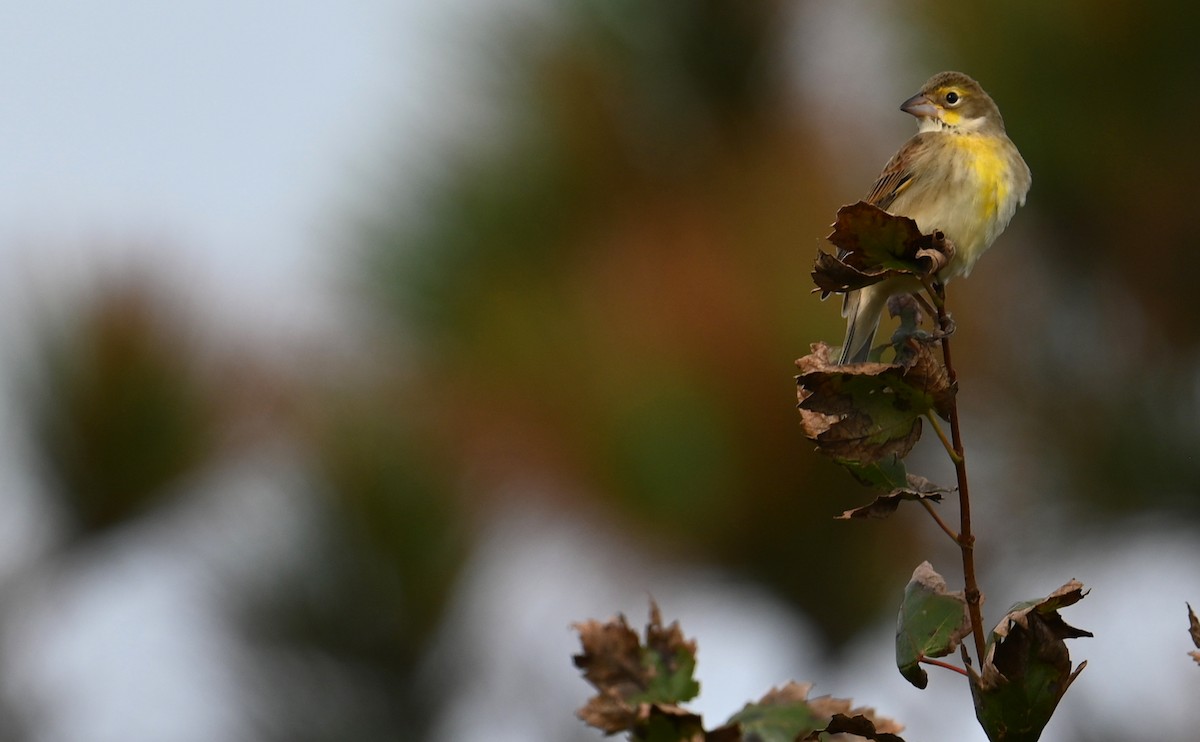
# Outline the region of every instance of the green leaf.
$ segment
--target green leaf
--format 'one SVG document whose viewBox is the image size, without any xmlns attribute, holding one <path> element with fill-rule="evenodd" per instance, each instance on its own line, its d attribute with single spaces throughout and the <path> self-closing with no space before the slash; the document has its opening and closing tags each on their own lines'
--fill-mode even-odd
<svg viewBox="0 0 1200 742">
<path fill-rule="evenodd" d="M 646 640 L 642 652 L 641 659 L 649 680 L 643 693 L 634 695 L 631 700 L 651 703 L 674 704 L 690 700 L 699 694 L 700 685 L 693 677 L 696 661 L 695 657 L 696 647 L 695 642 L 687 640 L 683 635 L 677 620 L 664 628 L 659 607 L 652 600 L 650 620 L 646 628 Z"/>
<path fill-rule="evenodd" d="M 700 685 L 693 677 L 696 662 L 693 654 L 685 648 L 681 648 L 666 657 L 657 650 L 646 646 L 642 651 L 642 664 L 651 680 L 644 692 L 632 695 L 630 699 L 631 704 L 641 702 L 663 704 L 674 704 L 690 700 L 699 694 Z"/>
<path fill-rule="evenodd" d="M 812 685 L 791 682 L 781 688 L 773 689 L 757 702 L 748 704 L 718 729 L 711 732 L 705 739 L 709 742 L 795 742 L 799 740 L 826 739 L 823 731 L 831 726 L 835 729 L 860 734 L 867 731 L 870 735 L 866 738 L 886 742 L 904 742 L 893 733 L 901 732 L 904 727 L 889 718 L 877 716 L 872 708 L 854 707 L 851 700 L 822 696 L 810 699 L 807 695 Z"/>
<path fill-rule="evenodd" d="M 878 488 L 890 491 L 905 487 L 908 481 L 908 476 L 904 462 L 899 456 L 893 454 L 882 458 L 875 462 L 865 463 L 848 459 L 837 459 L 838 463 L 848 470 L 855 479 L 865 486 Z"/>
<path fill-rule="evenodd" d="M 807 694 L 811 686 L 792 682 L 779 689 L 774 689 L 757 702 L 748 704 L 728 720 L 722 729 L 737 727 L 741 730 L 740 739 L 768 742 L 792 742 L 800 736 L 824 726 L 827 718 L 817 713 L 808 703 Z"/>
<path fill-rule="evenodd" d="M 824 731 L 829 730 L 829 735 L 854 734 L 882 742 L 903 742 L 894 732 L 904 731 L 904 727 L 885 717 L 877 716 L 872 708 L 852 707 L 852 701 L 824 695 L 809 699 L 810 684 L 792 682 L 781 688 L 775 688 L 754 704 L 747 704 L 720 728 L 713 731 L 706 737 L 709 742 L 796 742 L 800 740 L 827 740 Z"/>
<path fill-rule="evenodd" d="M 898 620 L 896 639 L 896 661 L 901 674 L 915 686 L 924 690 L 928 683 L 928 676 L 919 663 L 922 658 L 946 656 L 954 651 L 971 628 L 965 600 L 961 592 L 948 592 L 945 581 L 926 561 L 916 568 L 906 589 Z"/>
<path fill-rule="evenodd" d="M 777 705 L 767 706 L 755 704 L 748 705 L 730 719 L 729 724 L 740 724 L 744 737 L 769 742 L 791 742 L 798 736 L 821 726 L 821 720 L 816 718 L 806 704 L 798 703 L 790 705 Z"/>
<path fill-rule="evenodd" d="M 1045 598 L 1016 604 L 992 632 L 981 675 L 973 676 L 971 686 L 977 717 L 991 742 L 1036 742 L 1064 693 L 1086 665 L 1082 662 L 1074 671 L 1064 639 L 1091 636 L 1087 631 L 1068 626 L 1058 613 L 1058 609 L 1079 602 L 1086 594 L 1081 583 L 1072 580 Z"/>
<path fill-rule="evenodd" d="M 639 721 L 630 738 L 636 742 L 688 742 L 705 739 L 701 716 L 676 707 L 655 704 L 644 708 L 648 711 L 646 718 Z"/>
</svg>

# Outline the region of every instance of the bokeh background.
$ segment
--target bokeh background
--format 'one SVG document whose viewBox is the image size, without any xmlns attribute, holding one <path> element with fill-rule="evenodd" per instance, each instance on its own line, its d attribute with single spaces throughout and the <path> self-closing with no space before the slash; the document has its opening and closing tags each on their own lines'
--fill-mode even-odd
<svg viewBox="0 0 1200 742">
<path fill-rule="evenodd" d="M 1089 664 L 1046 734 L 1056 740 L 1190 739 L 1200 720 L 1184 602 L 1200 603 L 1200 329 L 1192 306 L 1200 257 L 1193 208 L 1200 157 L 1200 9 L 1182 2 L 905 3 L 740 0 L 269 3 L 124 1 L 105 5 L 14 3 L 0 11 L 0 333 L 0 494 L 0 740 L 596 740 L 572 714 L 590 692 L 571 666 L 572 621 L 624 612 L 640 623 L 650 595 L 700 643 L 701 710 L 715 723 L 789 678 L 871 705 L 908 725 L 910 740 L 981 740 L 964 683 L 944 673 L 923 694 L 906 685 L 890 662 L 895 605 L 912 568 L 928 557 L 954 584 L 958 555 L 917 512 L 882 523 L 841 523 L 831 517 L 871 496 L 808 446 L 797 429 L 792 362 L 816 340 L 840 341 L 838 306 L 811 295 L 807 271 L 838 206 L 861 198 L 885 160 L 915 128 L 898 107 L 934 71 L 961 68 L 994 96 L 1035 177 L 1029 203 L 968 281 L 950 286 L 988 619 L 1077 577 L 1094 590 L 1066 619 L 1097 634 L 1071 645 Z M 945 483 L 953 476 L 933 441 L 923 441 L 915 468 Z"/>
</svg>

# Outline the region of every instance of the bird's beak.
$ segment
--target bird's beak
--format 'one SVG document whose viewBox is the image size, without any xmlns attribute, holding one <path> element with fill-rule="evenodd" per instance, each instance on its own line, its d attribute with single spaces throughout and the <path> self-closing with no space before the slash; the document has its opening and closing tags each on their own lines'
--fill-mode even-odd
<svg viewBox="0 0 1200 742">
<path fill-rule="evenodd" d="M 935 104 L 923 93 L 919 93 L 905 101 L 899 109 L 918 118 L 937 118 L 938 114 L 938 110 Z"/>
</svg>

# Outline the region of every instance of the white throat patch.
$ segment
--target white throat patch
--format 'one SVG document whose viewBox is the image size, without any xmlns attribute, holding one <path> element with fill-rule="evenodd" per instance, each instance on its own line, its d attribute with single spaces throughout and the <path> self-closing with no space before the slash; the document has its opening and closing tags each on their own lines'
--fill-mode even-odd
<svg viewBox="0 0 1200 742">
<path fill-rule="evenodd" d="M 918 127 L 919 133 L 932 132 L 939 132 L 972 133 L 981 129 L 986 123 L 986 117 L 963 119 L 956 125 L 951 125 L 938 118 L 924 117 L 919 120 Z"/>
</svg>

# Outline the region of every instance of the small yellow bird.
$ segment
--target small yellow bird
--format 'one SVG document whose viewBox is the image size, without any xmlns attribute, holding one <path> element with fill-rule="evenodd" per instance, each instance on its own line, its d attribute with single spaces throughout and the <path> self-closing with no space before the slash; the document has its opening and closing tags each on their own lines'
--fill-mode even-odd
<svg viewBox="0 0 1200 742">
<path fill-rule="evenodd" d="M 994 101 L 975 80 L 964 74 L 950 71 L 937 74 L 925 83 L 918 94 L 905 101 L 900 108 L 918 119 L 919 131 L 888 161 L 866 201 L 895 215 L 911 217 L 924 235 L 940 229 L 957 248 L 950 263 L 939 272 L 937 279 L 943 283 L 956 276 L 967 276 L 979 257 L 1005 229 L 1018 207 L 1023 204 L 1031 184 L 1031 172 L 1013 143 L 1006 134 L 1003 119 Z M 842 313 L 849 321 L 840 363 L 867 361 L 888 297 L 918 290 L 921 286 L 914 279 L 894 278 L 845 294 Z"/>
</svg>

